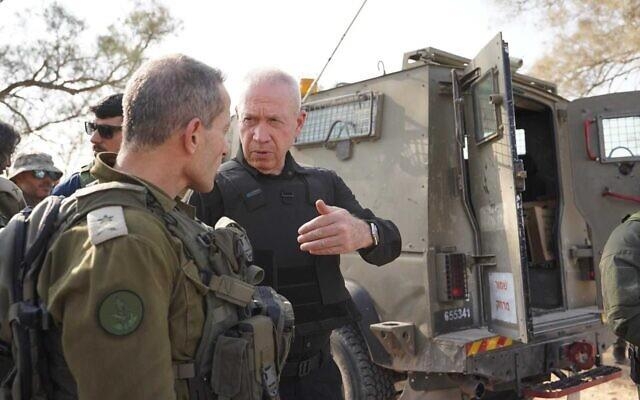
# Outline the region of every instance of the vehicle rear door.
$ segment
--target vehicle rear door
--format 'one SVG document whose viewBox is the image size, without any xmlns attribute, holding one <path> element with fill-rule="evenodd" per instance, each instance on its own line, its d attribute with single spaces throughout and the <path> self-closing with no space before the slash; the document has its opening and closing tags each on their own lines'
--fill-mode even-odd
<svg viewBox="0 0 640 400">
<path fill-rule="evenodd" d="M 521 198 L 517 189 L 515 171 L 519 162 L 515 146 L 515 118 L 508 47 L 501 34 L 497 34 L 469 64 L 460 78 L 460 83 L 465 95 L 464 111 L 468 149 L 468 181 L 471 203 L 479 226 L 481 257 L 486 262 L 476 264 L 481 276 L 485 320 L 491 330 L 499 334 L 524 342 L 529 340 L 530 317 L 527 312 L 526 285 L 526 275 L 522 272 L 526 254 Z M 487 259 L 494 261 L 487 263 Z"/>
</svg>

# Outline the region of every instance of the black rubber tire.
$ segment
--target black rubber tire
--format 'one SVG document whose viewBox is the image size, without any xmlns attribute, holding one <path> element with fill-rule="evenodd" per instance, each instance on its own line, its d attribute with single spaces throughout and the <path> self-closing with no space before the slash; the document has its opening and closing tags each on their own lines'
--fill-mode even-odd
<svg viewBox="0 0 640 400">
<path fill-rule="evenodd" d="M 343 384 L 344 400 L 387 400 L 395 398 L 396 393 L 393 379 L 394 373 L 373 363 L 369 358 L 368 348 L 358 329 L 350 324 L 341 328 L 334 330 L 331 336 L 331 347 L 333 358 L 341 373 Z"/>
</svg>

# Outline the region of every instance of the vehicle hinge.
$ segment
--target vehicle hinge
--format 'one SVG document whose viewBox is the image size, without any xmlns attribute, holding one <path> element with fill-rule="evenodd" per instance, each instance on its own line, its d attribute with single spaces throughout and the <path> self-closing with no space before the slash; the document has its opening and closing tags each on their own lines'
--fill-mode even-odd
<svg viewBox="0 0 640 400">
<path fill-rule="evenodd" d="M 497 266 L 496 256 L 493 254 L 487 254 L 485 255 L 470 255 L 471 260 L 470 265 L 478 267 L 493 267 Z"/>
<path fill-rule="evenodd" d="M 575 259 L 588 258 L 592 258 L 593 256 L 593 248 L 590 246 L 572 246 L 569 250 L 569 254 L 571 258 Z"/>
</svg>

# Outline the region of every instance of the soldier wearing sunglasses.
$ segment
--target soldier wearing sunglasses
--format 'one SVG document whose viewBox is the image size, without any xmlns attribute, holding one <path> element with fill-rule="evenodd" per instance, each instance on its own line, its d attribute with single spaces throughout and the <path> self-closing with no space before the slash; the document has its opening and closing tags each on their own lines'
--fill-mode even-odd
<svg viewBox="0 0 640 400">
<path fill-rule="evenodd" d="M 12 181 L 21 189 L 27 204 L 30 207 L 34 207 L 47 196 L 49 196 L 54 185 L 62 177 L 62 171 L 55 167 L 52 159 L 50 155 L 45 153 L 30 153 L 28 154 L 22 154 L 17 157 L 11 169 L 8 177 Z"/>
<path fill-rule="evenodd" d="M 92 144 L 94 155 L 103 152 L 112 152 L 116 153 L 119 151 L 122 139 L 122 126 L 123 116 L 122 103 L 123 93 L 118 93 L 104 98 L 97 104 L 89 108 L 95 116 L 95 120 L 84 122 L 84 129 L 86 134 L 90 136 L 90 140 Z M 90 171 L 94 161 L 80 168 L 81 169 L 59 184 L 53 189 L 52 194 L 57 195 L 69 196 L 79 189 L 85 186 L 96 179 Z"/>
<path fill-rule="evenodd" d="M 8 221 L 13 215 L 17 213 L 26 206 L 25 200 L 19 187 L 9 180 L 4 177 L 0 176 L 0 228 L 5 226 Z M 10 125 L 0 121 L 0 173 L 3 173 L 5 169 L 11 165 L 11 157 L 17 145 L 20 141 L 20 134 Z"/>
</svg>

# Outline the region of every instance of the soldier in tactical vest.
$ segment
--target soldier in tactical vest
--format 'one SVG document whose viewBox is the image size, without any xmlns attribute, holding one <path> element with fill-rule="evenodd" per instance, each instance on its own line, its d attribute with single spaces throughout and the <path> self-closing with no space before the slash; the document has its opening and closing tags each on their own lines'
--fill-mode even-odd
<svg viewBox="0 0 640 400">
<path fill-rule="evenodd" d="M 297 82 L 289 75 L 279 70 L 265 70 L 250 75 L 237 110 L 239 121 L 242 148 L 234 159 L 224 164 L 218 172 L 213 192 L 193 195 L 190 202 L 197 207 L 197 216 L 210 225 L 224 215 L 238 221 L 247 231 L 253 245 L 257 264 L 265 269 L 265 284 L 270 285 L 290 300 L 294 308 L 296 323 L 294 343 L 282 375 L 280 393 L 283 399 L 342 399 L 340 374 L 328 349 L 331 330 L 352 322 L 357 315 L 339 268 L 340 255 L 357 250 L 363 259 L 375 265 L 384 265 L 400 255 L 401 239 L 397 227 L 390 221 L 379 218 L 359 204 L 352 192 L 336 173 L 327 169 L 302 167 L 294 160 L 289 150 L 304 124 L 306 113 L 301 110 L 301 100 Z"/>
<path fill-rule="evenodd" d="M 80 190 L 63 202 L 60 211 L 61 227 L 54 237 L 44 260 L 37 288 L 54 326 L 45 342 L 53 342 L 58 331 L 63 355 L 81 399 L 242 399 L 261 400 L 264 390 L 272 400 L 277 396 L 277 372 L 273 369 L 275 355 L 267 350 L 276 330 L 257 317 L 242 321 L 243 316 L 251 316 L 256 272 L 245 263 L 251 250 L 246 239 L 228 243 L 220 239 L 211 228 L 194 219 L 194 211 L 176 197 L 185 188 L 206 192 L 212 189 L 215 173 L 227 149 L 224 136 L 229 126 L 229 98 L 219 71 L 183 55 L 174 55 L 145 63 L 132 77 L 125 90 L 123 143 L 119 153 L 99 153 L 91 171 L 100 183 Z M 49 373 L 55 398 L 75 398 L 52 345 L 47 351 Z M 267 301 L 263 308 L 271 308 L 275 304 Z M 239 328 L 226 335 L 235 325 Z"/>
<path fill-rule="evenodd" d="M 631 378 L 638 386 L 640 398 L 640 367 L 638 349 L 640 345 L 640 212 L 630 216 L 612 232 L 604 248 L 600 264 L 604 305 L 605 309 L 606 322 L 619 337 L 627 341 L 630 345 Z"/>
<path fill-rule="evenodd" d="M 117 153 L 120 148 L 122 140 L 122 126 L 123 118 L 122 103 L 123 93 L 118 93 L 106 97 L 102 99 L 95 105 L 90 107 L 90 111 L 96 116 L 93 121 L 84 123 L 85 133 L 90 136 L 90 141 L 92 145 L 94 156 L 101 152 L 112 152 Z M 67 197 L 79 189 L 94 181 L 96 178 L 91 174 L 90 170 L 93 165 L 93 160 L 90 163 L 81 167 L 80 171 L 74 173 L 54 188 L 52 192 L 53 195 L 61 195 Z"/>
<path fill-rule="evenodd" d="M 22 192 L 18 186 L 7 178 L 0 176 L 0 228 L 6 225 L 10 218 L 26 206 Z M 5 169 L 11 166 L 11 157 L 14 152 L 17 145 L 20 141 L 20 135 L 12 126 L 4 122 L 0 122 L 0 173 L 4 173 Z"/>
</svg>

